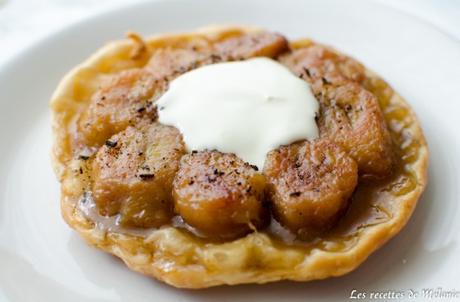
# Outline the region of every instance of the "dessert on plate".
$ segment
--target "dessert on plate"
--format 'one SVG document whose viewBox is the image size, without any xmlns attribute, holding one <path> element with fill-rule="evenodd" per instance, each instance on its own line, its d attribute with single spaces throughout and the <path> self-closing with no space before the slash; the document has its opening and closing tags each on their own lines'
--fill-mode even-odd
<svg viewBox="0 0 460 302">
<path fill-rule="evenodd" d="M 251 27 L 211 27 L 188 33 L 160 35 L 145 39 L 131 32 L 125 40 L 109 43 L 65 76 L 52 96 L 53 128 L 54 135 L 53 164 L 61 185 L 61 206 L 63 219 L 89 243 L 122 259 L 128 267 L 177 287 L 202 288 L 225 284 L 262 283 L 283 280 L 305 281 L 343 275 L 353 270 L 372 253 L 400 231 L 410 217 L 427 182 L 428 149 L 419 124 L 411 108 L 386 82 L 354 59 L 331 48 L 307 39 L 291 41 L 279 34 Z"/>
</svg>

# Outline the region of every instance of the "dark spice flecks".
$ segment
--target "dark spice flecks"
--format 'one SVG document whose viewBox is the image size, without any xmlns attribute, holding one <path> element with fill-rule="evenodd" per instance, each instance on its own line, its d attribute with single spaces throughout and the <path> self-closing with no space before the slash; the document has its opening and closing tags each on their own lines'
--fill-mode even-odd
<svg viewBox="0 0 460 302">
<path fill-rule="evenodd" d="M 112 148 L 117 146 L 117 141 L 106 140 L 108 141 L 105 142 L 105 145 Z"/>
<path fill-rule="evenodd" d="M 139 176 L 142 180 L 146 180 L 154 178 L 155 174 L 154 176 L 154 173 L 147 172 L 143 172 L 139 174 Z"/>
</svg>

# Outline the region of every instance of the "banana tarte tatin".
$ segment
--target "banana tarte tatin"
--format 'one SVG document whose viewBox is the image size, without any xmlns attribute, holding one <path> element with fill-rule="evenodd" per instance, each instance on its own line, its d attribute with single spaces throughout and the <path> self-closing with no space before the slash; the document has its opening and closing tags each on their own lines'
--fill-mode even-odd
<svg viewBox="0 0 460 302">
<path fill-rule="evenodd" d="M 177 287 L 202 288 L 224 284 L 263 283 L 286 279 L 304 281 L 342 275 L 354 269 L 402 228 L 408 220 L 427 181 L 428 149 L 416 117 L 406 102 L 381 79 L 352 58 L 310 40 L 289 41 L 279 34 L 248 27 L 213 27 L 186 34 L 167 34 L 143 40 L 135 34 L 128 34 L 129 39 L 110 43 L 65 76 L 54 93 L 51 102 L 54 135 L 53 160 L 55 171 L 61 183 L 61 207 L 64 220 L 89 243 L 122 259 L 130 268 Z M 181 133 L 177 128 L 159 123 L 157 101 L 168 89 L 170 83 L 182 74 L 200 67 L 222 62 L 247 60 L 255 57 L 266 57 L 276 60 L 309 85 L 319 104 L 317 122 L 319 137 L 313 140 L 302 140 L 278 147 L 267 154 L 262 170 L 233 154 L 214 150 L 187 150 Z"/>
</svg>

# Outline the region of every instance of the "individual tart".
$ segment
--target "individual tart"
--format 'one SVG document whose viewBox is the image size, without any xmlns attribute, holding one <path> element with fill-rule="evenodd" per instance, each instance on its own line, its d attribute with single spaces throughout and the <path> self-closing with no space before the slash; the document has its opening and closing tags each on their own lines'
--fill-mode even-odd
<svg viewBox="0 0 460 302">
<path fill-rule="evenodd" d="M 213 27 L 182 34 L 166 34 L 144 39 L 132 33 L 124 40 L 109 43 L 65 76 L 52 96 L 51 104 L 54 138 L 53 165 L 61 185 L 61 206 L 63 219 L 89 243 L 122 259 L 128 267 L 177 287 L 202 288 L 225 284 L 262 283 L 283 280 L 305 281 L 343 275 L 353 270 L 372 253 L 400 231 L 411 215 L 427 181 L 428 149 L 419 124 L 411 108 L 387 83 L 355 60 L 331 48 L 309 40 L 289 41 L 280 34 L 249 27 Z M 179 130 L 159 122 L 157 101 L 168 89 L 169 84 L 180 75 L 203 66 L 222 62 L 247 60 L 255 57 L 268 57 L 281 63 L 294 74 L 308 83 L 320 106 L 317 122 L 320 137 L 311 141 L 303 140 L 280 146 L 267 154 L 263 169 L 258 169 L 235 155 L 214 150 L 187 150 Z"/>
</svg>

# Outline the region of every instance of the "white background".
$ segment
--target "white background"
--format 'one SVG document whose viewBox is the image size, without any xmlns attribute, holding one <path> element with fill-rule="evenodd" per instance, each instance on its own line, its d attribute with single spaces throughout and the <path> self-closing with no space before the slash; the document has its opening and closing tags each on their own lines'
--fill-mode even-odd
<svg viewBox="0 0 460 302">
<path fill-rule="evenodd" d="M 0 0 L 0 65 L 35 41 L 65 26 L 88 16 L 134 3 L 140 0 L 94 0 Z M 423 19 L 460 40 L 460 0 L 368 0 L 377 1 Z M 352 2 L 354 0 L 346 0 Z"/>
<path fill-rule="evenodd" d="M 0 0 L 0 61 L 11 63 L 0 67 L 0 301 L 92 301 L 219 301 L 308 301 L 344 301 L 353 287 L 364 291 L 393 289 L 458 288 L 460 277 L 458 256 L 460 252 L 460 186 L 460 141 L 458 137 L 460 104 L 457 100 L 460 77 L 460 57 L 459 44 L 424 23 L 431 24 L 459 40 L 460 22 L 459 0 L 402 0 L 380 1 L 425 21 L 421 23 L 380 5 L 364 5 L 348 6 L 354 0 L 316 1 L 291 0 L 297 9 L 282 4 L 287 0 L 260 0 L 250 5 L 244 0 L 227 0 L 225 6 L 216 4 L 217 0 L 207 0 L 206 10 L 191 4 L 182 7 L 183 3 L 142 10 L 126 10 L 77 25 L 14 60 L 10 58 L 42 37 L 82 18 L 130 3 L 120 0 Z M 386 79 L 412 104 L 420 119 L 431 149 L 429 177 L 430 183 L 409 223 L 401 233 L 378 251 L 352 274 L 325 282 L 295 283 L 282 282 L 260 287 L 254 285 L 216 288 L 204 291 L 180 291 L 131 272 L 112 257 L 88 246 L 66 226 L 59 216 L 59 190 L 49 163 L 50 134 L 48 99 L 57 82 L 68 69 L 91 53 L 105 41 L 121 36 L 131 26 L 145 33 L 194 27 L 219 21 L 223 10 L 228 16 L 223 19 L 257 23 L 268 28 L 278 28 L 283 32 L 313 37 L 355 56 Z M 261 2 L 267 3 L 266 14 L 258 13 Z M 278 15 L 292 17 L 292 24 L 284 18 L 272 18 Z M 246 11 L 242 10 L 242 5 L 251 7 Z"/>
</svg>

